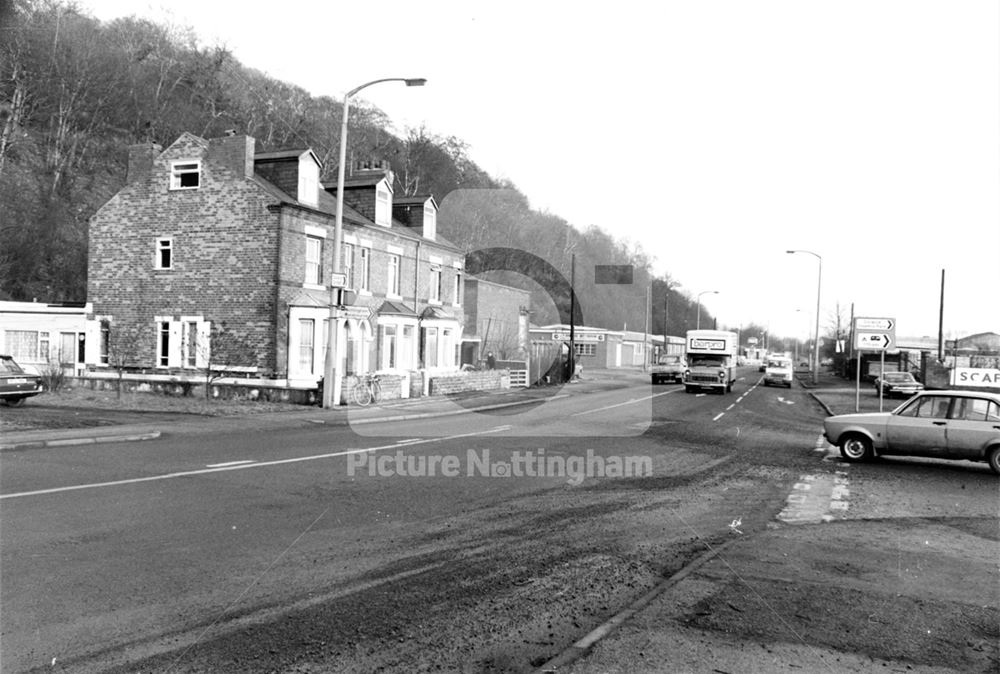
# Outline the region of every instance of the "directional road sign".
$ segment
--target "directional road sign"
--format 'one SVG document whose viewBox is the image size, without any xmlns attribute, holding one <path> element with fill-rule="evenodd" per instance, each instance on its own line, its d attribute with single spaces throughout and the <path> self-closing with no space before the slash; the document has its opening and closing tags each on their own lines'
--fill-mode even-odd
<svg viewBox="0 0 1000 674">
<path fill-rule="evenodd" d="M 867 350 L 884 351 L 890 349 L 892 343 L 892 339 L 890 333 L 864 332 L 859 332 L 857 335 L 857 342 L 856 347 L 860 350 Z"/>
<path fill-rule="evenodd" d="M 856 330 L 865 331 L 894 331 L 894 320 L 889 318 L 859 318 L 855 318 L 855 324 Z"/>
<path fill-rule="evenodd" d="M 854 344 L 856 349 L 863 350 L 885 351 L 891 349 L 895 342 L 895 318 L 855 317 L 854 322 Z"/>
</svg>

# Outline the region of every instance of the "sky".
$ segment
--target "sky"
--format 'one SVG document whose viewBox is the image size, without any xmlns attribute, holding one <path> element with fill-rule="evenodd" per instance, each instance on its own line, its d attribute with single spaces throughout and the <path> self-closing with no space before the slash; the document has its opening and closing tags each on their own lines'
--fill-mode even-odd
<svg viewBox="0 0 1000 674">
<path fill-rule="evenodd" d="M 563 1 L 384 0 L 380 3 L 283 1 L 279 11 L 244 11 L 245 3 L 190 1 L 82 0 L 81 7 L 102 21 L 133 14 L 194 29 L 203 45 L 225 45 L 242 64 L 336 100 L 361 83 L 385 77 L 426 77 L 425 88 L 379 83 L 359 95 L 388 114 L 399 132 L 422 125 L 435 134 L 463 139 L 473 160 L 493 177 L 511 180 L 536 209 L 560 216 L 579 229 L 595 225 L 653 256 L 655 274 L 667 274 L 727 328 L 755 322 L 782 336 L 807 337 L 814 329 L 818 289 L 823 334 L 836 315 L 894 319 L 898 336 L 937 338 L 944 271 L 944 338 L 1000 331 L 1000 4 L 994 0 L 740 0 L 590 3 Z"/>
</svg>

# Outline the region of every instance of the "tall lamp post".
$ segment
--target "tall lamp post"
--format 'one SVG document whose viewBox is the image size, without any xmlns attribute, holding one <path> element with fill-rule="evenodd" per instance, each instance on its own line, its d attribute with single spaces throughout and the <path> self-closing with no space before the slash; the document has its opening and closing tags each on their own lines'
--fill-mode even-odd
<svg viewBox="0 0 1000 674">
<path fill-rule="evenodd" d="M 341 253 L 343 233 L 343 209 L 347 139 L 348 133 L 349 106 L 351 97 L 367 87 L 384 82 L 403 82 L 408 86 L 423 86 L 427 80 L 422 78 L 383 78 L 370 81 L 354 88 L 346 93 L 343 100 L 336 201 L 332 281 L 341 274 Z M 331 282 L 331 300 L 324 373 L 323 407 L 330 408 L 339 403 L 341 385 L 337 370 L 337 361 L 338 311 L 342 299 L 339 295 L 339 288 Z"/>
<path fill-rule="evenodd" d="M 813 344 L 813 361 L 812 366 L 813 371 L 812 382 L 814 386 L 818 384 L 819 348 L 819 322 L 822 274 L 822 257 L 814 252 L 806 250 L 787 250 L 786 254 L 802 253 L 812 255 L 818 259 L 818 266 L 817 295 L 816 305 L 815 324 L 815 330 Z"/>
<path fill-rule="evenodd" d="M 718 294 L 718 291 L 712 290 L 708 291 L 703 291 L 697 295 L 697 304 L 696 325 L 696 329 L 700 329 L 700 321 L 701 301 L 700 299 L 702 295 L 707 294 Z"/>
</svg>

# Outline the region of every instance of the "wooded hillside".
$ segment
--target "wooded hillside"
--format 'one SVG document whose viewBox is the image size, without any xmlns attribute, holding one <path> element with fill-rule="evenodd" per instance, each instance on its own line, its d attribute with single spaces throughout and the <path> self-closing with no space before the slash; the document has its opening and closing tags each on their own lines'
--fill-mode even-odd
<svg viewBox="0 0 1000 674">
<path fill-rule="evenodd" d="M 246 68 L 223 48 L 202 46 L 190 30 L 133 17 L 102 23 L 64 0 L 0 0 L 0 295 L 0 300 L 85 301 L 87 219 L 124 185 L 128 145 L 151 141 L 167 146 L 186 130 L 209 139 L 232 129 L 254 136 L 259 151 L 311 147 L 323 162 L 323 181 L 335 180 L 342 109 L 340 103 Z M 400 137 L 390 132 L 391 121 L 378 109 L 358 100 L 351 108 L 348 158 L 388 158 L 398 179 L 397 194 L 433 194 L 441 206 L 439 233 L 466 251 L 498 246 L 524 250 L 544 259 L 569 280 L 572 260 L 576 260 L 575 286 L 586 325 L 643 331 L 647 300 L 652 308 L 651 332 L 666 332 L 677 335 L 694 326 L 696 306 L 688 295 L 667 289 L 679 285 L 671 278 L 653 277 L 651 257 L 637 244 L 624 241 L 599 228 L 578 229 L 555 214 L 533 210 L 527 198 L 512 184 L 492 178 L 469 157 L 469 146 L 459 138 L 434 134 L 426 128 L 408 129 Z M 596 285 L 594 266 L 631 263 L 634 271 L 631 285 Z M 559 320 L 554 308 L 540 301 L 531 321 L 541 325 Z M 703 307 L 701 327 L 712 327 L 713 318 Z M 504 280 L 520 285 L 524 280 L 508 274 Z"/>
</svg>

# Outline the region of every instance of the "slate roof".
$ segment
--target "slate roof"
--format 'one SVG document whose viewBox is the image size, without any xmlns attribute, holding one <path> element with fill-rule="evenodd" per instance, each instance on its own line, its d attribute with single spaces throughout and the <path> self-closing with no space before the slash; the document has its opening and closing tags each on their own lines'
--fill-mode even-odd
<svg viewBox="0 0 1000 674">
<path fill-rule="evenodd" d="M 397 315 L 417 318 L 418 316 L 414 311 L 402 303 L 388 300 L 384 300 L 377 311 L 381 315 Z"/>
</svg>

